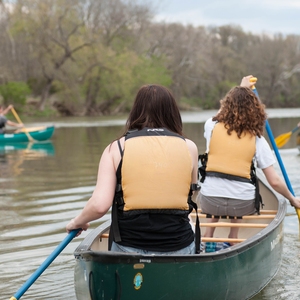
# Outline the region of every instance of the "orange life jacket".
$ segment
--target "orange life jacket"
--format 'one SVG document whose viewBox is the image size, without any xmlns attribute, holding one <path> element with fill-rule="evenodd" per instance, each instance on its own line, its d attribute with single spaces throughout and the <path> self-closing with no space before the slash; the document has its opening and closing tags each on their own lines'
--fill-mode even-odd
<svg viewBox="0 0 300 300">
<path fill-rule="evenodd" d="M 223 123 L 217 123 L 213 129 L 209 147 L 208 159 L 206 169 L 207 176 L 211 172 L 216 172 L 240 177 L 250 179 L 252 161 L 255 154 L 256 148 L 255 137 L 249 133 L 243 133 L 241 137 L 238 137 L 236 132 L 234 131 L 229 135 Z"/>
</svg>

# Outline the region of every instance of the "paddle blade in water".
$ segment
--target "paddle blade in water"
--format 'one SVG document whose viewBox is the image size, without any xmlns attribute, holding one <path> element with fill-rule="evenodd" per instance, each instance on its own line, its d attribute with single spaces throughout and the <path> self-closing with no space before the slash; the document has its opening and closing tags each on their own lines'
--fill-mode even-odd
<svg viewBox="0 0 300 300">
<path fill-rule="evenodd" d="M 275 138 L 275 142 L 278 148 L 280 148 L 286 144 L 289 140 L 292 134 L 292 132 L 288 132 L 288 133 L 281 134 L 281 135 Z"/>
</svg>

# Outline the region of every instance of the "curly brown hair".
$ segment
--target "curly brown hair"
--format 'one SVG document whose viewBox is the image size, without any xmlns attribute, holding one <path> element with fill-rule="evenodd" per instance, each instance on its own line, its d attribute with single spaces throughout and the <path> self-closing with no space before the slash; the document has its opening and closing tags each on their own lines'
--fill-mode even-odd
<svg viewBox="0 0 300 300">
<path fill-rule="evenodd" d="M 254 93 L 250 88 L 238 86 L 233 88 L 228 92 L 224 98 L 220 100 L 221 107 L 218 113 L 212 120 L 224 123 L 228 134 L 230 135 L 232 131 L 236 132 L 239 138 L 240 138 L 243 132 L 247 132 L 253 135 L 260 137 L 263 135 L 265 122 L 267 118 L 267 115 L 265 111 L 265 105 L 261 103 Z"/>
</svg>

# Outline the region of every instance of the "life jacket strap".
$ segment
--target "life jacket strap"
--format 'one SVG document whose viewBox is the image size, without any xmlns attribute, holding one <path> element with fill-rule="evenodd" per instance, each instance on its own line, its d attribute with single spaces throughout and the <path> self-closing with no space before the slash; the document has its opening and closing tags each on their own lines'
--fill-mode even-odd
<svg viewBox="0 0 300 300">
<path fill-rule="evenodd" d="M 200 249 L 201 237 L 200 220 L 199 222 L 198 209 L 197 204 L 192 200 L 192 196 L 194 191 L 199 190 L 199 188 L 197 184 L 191 184 L 189 193 L 188 198 L 188 203 L 191 207 L 192 206 L 196 213 L 195 233 L 195 240 L 196 254 L 200 254 L 201 250 Z"/>
<path fill-rule="evenodd" d="M 242 177 L 229 174 L 222 173 L 220 172 L 208 171 L 207 173 L 206 171 L 206 176 L 217 177 L 225 179 L 238 181 L 243 182 L 250 183 L 254 184 L 253 183 L 250 179 Z"/>
<path fill-rule="evenodd" d="M 121 242 L 121 237 L 118 224 L 118 206 L 123 199 L 123 193 L 121 183 L 121 171 L 123 154 L 123 150 L 120 143 L 120 140 L 117 141 L 121 157 L 121 160 L 119 164 L 116 172 L 117 182 L 115 190 L 115 193 L 112 206 L 111 217 L 112 221 L 111 223 L 109 236 L 108 249 L 110 250 L 113 241 L 117 242 Z"/>
<path fill-rule="evenodd" d="M 256 170 L 256 169 L 254 165 L 254 162 L 252 162 L 251 167 L 251 180 L 255 186 L 256 187 L 255 192 L 255 208 L 258 215 L 260 215 L 260 208 L 262 208 L 264 207 L 264 203 L 263 203 L 261 195 L 260 196 L 259 183 L 257 179 Z"/>
</svg>

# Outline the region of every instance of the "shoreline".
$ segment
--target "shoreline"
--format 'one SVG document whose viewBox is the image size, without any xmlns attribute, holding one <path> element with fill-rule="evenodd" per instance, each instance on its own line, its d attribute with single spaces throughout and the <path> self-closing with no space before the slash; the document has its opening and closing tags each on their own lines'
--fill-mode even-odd
<svg viewBox="0 0 300 300">
<path fill-rule="evenodd" d="M 124 126 L 126 122 L 126 117 L 123 116 L 118 119 L 113 115 L 110 120 L 110 116 L 105 116 L 105 118 L 100 116 L 96 117 L 63 117 L 53 118 L 50 122 L 41 120 L 37 121 L 25 122 L 26 127 L 49 126 L 55 125 L 56 128 L 65 127 L 94 127 L 99 126 L 103 127 L 108 126 Z M 218 110 L 204 110 L 200 111 L 181 111 L 182 123 L 203 123 L 209 118 L 215 115 Z M 300 118 L 300 108 L 288 108 L 280 109 L 266 109 L 267 114 L 269 119 L 282 118 Z"/>
</svg>

